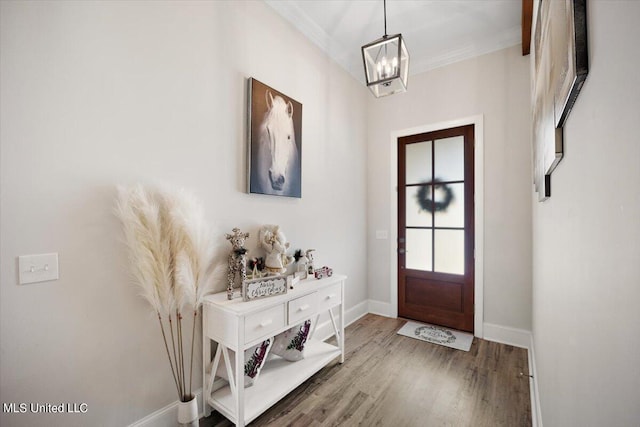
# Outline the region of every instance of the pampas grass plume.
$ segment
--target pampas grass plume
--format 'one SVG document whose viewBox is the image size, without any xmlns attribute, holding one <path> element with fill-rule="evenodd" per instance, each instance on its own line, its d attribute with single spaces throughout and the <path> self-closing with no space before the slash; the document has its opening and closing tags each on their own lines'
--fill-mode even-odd
<svg viewBox="0 0 640 427">
<path fill-rule="evenodd" d="M 187 309 L 193 310 L 193 326 L 191 336 L 191 367 L 188 377 L 192 377 L 195 334 L 195 325 L 198 309 L 205 295 L 211 292 L 214 284 L 223 270 L 223 265 L 215 265 L 217 247 L 205 218 L 203 207 L 194 195 L 184 190 L 167 189 L 147 189 L 138 184 L 129 188 L 119 187 L 115 211 L 122 224 L 133 276 L 142 296 L 158 314 L 167 353 L 181 401 L 191 397 L 191 378 L 187 394 L 181 311 Z M 170 354 L 162 320 L 163 316 L 168 318 L 174 358 Z M 172 322 L 172 315 L 175 311 L 176 322 Z"/>
<path fill-rule="evenodd" d="M 144 189 L 141 184 L 129 188 L 119 187 L 115 211 L 122 224 L 134 281 L 138 286 L 142 297 L 148 301 L 155 311 L 161 314 L 167 314 L 172 310 L 174 303 L 171 290 L 172 278 L 171 257 L 170 248 L 165 239 L 161 216 L 161 207 L 155 199 L 154 194 Z"/>
</svg>

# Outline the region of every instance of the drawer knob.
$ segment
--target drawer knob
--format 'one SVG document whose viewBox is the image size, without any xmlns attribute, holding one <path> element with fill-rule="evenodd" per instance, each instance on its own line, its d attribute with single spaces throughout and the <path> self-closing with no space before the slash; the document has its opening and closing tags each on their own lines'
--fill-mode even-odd
<svg viewBox="0 0 640 427">
<path fill-rule="evenodd" d="M 309 304 L 306 304 L 298 308 L 298 311 L 304 311 L 308 309 L 310 307 Z"/>
<path fill-rule="evenodd" d="M 273 323 L 273 319 L 269 319 L 261 322 L 259 326 L 261 327 L 265 327 Z"/>
<path fill-rule="evenodd" d="M 327 296 L 326 299 L 330 299 L 328 300 L 335 298 L 336 296 L 336 294 L 331 294 Z"/>
</svg>

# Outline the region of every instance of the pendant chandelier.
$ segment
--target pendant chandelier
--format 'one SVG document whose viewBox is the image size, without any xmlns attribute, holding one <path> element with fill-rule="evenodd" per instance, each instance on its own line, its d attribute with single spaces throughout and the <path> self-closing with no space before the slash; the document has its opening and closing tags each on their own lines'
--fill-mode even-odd
<svg viewBox="0 0 640 427">
<path fill-rule="evenodd" d="M 365 71 L 366 83 L 369 88 L 376 97 L 380 97 L 406 91 L 407 87 L 409 59 L 409 55 L 403 38 L 401 34 L 387 35 L 386 14 L 386 0 L 383 1 L 384 12 L 384 35 L 379 39 L 362 46 L 362 53 Z"/>
</svg>

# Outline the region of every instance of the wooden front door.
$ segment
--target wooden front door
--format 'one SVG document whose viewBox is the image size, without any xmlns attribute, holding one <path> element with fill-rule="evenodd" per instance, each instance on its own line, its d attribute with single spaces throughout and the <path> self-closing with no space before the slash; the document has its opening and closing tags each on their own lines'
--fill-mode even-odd
<svg viewBox="0 0 640 427">
<path fill-rule="evenodd" d="M 398 314 L 402 317 L 472 332 L 474 327 L 474 125 L 459 127 L 398 138 Z"/>
</svg>

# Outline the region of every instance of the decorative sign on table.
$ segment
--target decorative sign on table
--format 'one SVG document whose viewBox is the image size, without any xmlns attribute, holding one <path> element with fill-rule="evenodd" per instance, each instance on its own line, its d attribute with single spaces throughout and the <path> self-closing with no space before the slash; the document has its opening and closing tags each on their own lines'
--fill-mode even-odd
<svg viewBox="0 0 640 427">
<path fill-rule="evenodd" d="M 287 293 L 287 281 L 285 276 L 269 276 L 267 277 L 243 281 L 243 300 L 248 301 Z"/>
</svg>

